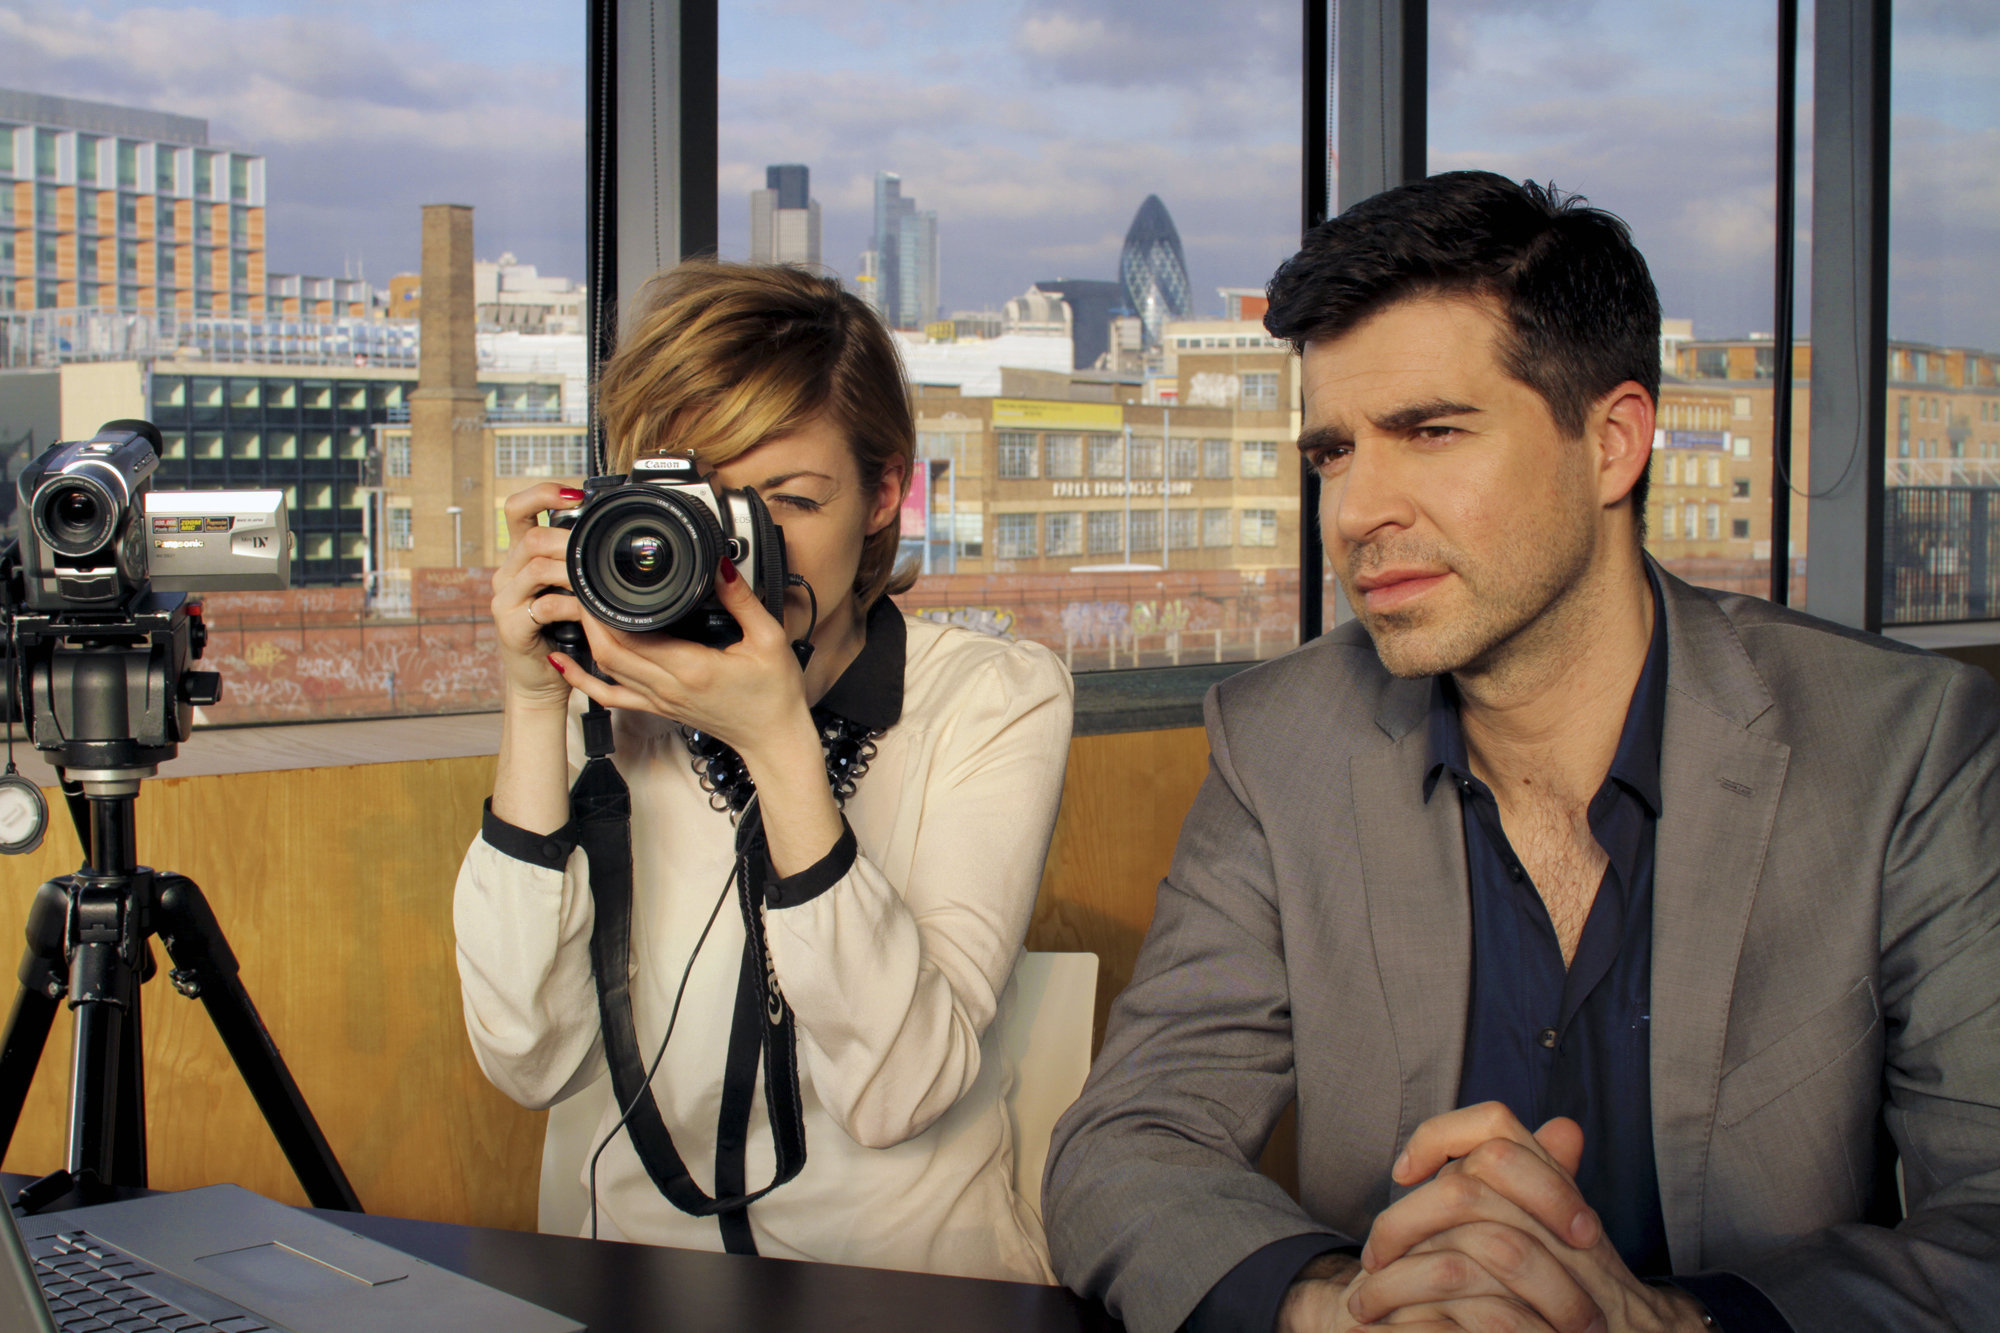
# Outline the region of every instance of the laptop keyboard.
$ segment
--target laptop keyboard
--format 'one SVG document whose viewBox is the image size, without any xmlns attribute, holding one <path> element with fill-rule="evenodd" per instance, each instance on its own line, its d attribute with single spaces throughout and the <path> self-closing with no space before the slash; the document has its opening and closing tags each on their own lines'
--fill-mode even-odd
<svg viewBox="0 0 2000 1333">
<path fill-rule="evenodd" d="M 269 1327 L 242 1309 L 170 1275 L 157 1272 L 125 1252 L 81 1230 L 28 1242 L 29 1255 L 59 1331 L 66 1333 L 259 1333 Z"/>
</svg>

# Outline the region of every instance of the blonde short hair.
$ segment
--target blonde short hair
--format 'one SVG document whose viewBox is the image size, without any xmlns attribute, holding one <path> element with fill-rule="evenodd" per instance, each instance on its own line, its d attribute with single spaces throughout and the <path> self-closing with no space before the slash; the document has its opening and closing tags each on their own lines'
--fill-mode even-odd
<svg viewBox="0 0 2000 1333">
<path fill-rule="evenodd" d="M 915 469 L 915 432 L 907 385 L 891 335 L 872 310 L 833 279 L 784 265 L 754 265 L 699 259 L 656 274 L 637 294 L 618 346 L 598 377 L 597 396 L 614 472 L 628 472 L 635 457 L 690 450 L 711 467 L 824 418 L 845 437 L 857 464 L 864 493 L 872 494 L 891 465 L 901 461 L 905 494 Z M 865 537 L 854 590 L 864 609 L 885 593 L 906 591 L 916 578 L 915 563 L 899 574 L 895 567 L 900 524 L 895 520 Z"/>
</svg>

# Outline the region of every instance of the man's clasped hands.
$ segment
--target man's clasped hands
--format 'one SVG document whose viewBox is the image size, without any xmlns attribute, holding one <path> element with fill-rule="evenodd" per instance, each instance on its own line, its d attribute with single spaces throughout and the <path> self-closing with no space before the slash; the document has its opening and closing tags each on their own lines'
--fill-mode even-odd
<svg viewBox="0 0 2000 1333">
<path fill-rule="evenodd" d="M 1405 1329 L 1519 1330 L 1528 1333 L 1660 1333 L 1706 1326 L 1699 1303 L 1676 1287 L 1648 1285 L 1630 1272 L 1573 1180 L 1583 1151 L 1583 1135 L 1574 1121 L 1557 1117 L 1531 1134 L 1503 1104 L 1493 1102 L 1452 1111 L 1421 1124 L 1391 1171 L 1396 1185 L 1414 1188 L 1377 1217 L 1359 1259 L 1331 1254 L 1313 1262 L 1287 1294 L 1279 1322 L 1281 1333 L 1328 1333 L 1379 1325 Z"/>
</svg>

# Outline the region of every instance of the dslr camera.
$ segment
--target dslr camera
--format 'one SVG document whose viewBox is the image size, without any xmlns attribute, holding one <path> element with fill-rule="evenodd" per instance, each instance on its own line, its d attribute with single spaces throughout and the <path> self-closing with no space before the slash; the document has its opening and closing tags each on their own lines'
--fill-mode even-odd
<svg viewBox="0 0 2000 1333">
<path fill-rule="evenodd" d="M 715 581 L 720 560 L 729 557 L 773 618 L 782 619 L 787 576 L 783 534 L 760 497 L 751 489 L 727 490 L 703 473 L 693 455 L 680 454 L 636 459 L 631 473 L 588 479 L 582 505 L 551 515 L 551 525 L 572 529 L 566 563 L 573 591 L 590 616 L 629 632 L 658 632 L 719 648 L 741 640 L 741 629 L 716 596 Z"/>
</svg>

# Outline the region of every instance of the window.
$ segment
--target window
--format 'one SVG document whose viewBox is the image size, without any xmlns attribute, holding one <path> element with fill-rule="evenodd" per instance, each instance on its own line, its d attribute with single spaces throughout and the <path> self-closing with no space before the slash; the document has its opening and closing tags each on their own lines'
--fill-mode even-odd
<svg viewBox="0 0 2000 1333">
<path fill-rule="evenodd" d="M 1135 436 L 1130 439 L 1130 476 L 1139 479 L 1158 479 L 1161 475 L 1162 441 L 1158 438 Z"/>
<path fill-rule="evenodd" d="M 1248 547 L 1271 547 L 1276 545 L 1277 535 L 1276 511 L 1268 509 L 1247 509 L 1242 512 L 1241 527 L 1241 545 Z"/>
<path fill-rule="evenodd" d="M 1122 512 L 1114 510 L 1089 512 L 1087 520 L 1088 553 L 1094 556 L 1120 553 L 1123 548 Z"/>
<path fill-rule="evenodd" d="M 1278 382 L 1279 376 L 1277 372 L 1247 372 L 1242 375 L 1241 407 L 1245 410 L 1276 410 L 1279 406 Z"/>
<path fill-rule="evenodd" d="M 1079 513 L 1074 512 L 1058 512 L 1045 515 L 1044 522 L 1045 547 L 1044 554 L 1048 556 L 1076 556 L 1082 554 L 1082 526 Z"/>
<path fill-rule="evenodd" d="M 1722 485 L 1721 468 L 1721 459 L 1715 455 L 1705 459 L 1705 471 L 1706 485 L 1710 488 L 1718 488 Z"/>
<path fill-rule="evenodd" d="M 15 127 L 4 123 L 0 123 L 0 175 L 11 175 L 15 173 L 14 150 L 14 139 Z"/>
<path fill-rule="evenodd" d="M 411 507 L 405 506 L 393 506 L 388 509 L 388 544 L 391 549 L 408 550 L 414 548 L 414 539 Z"/>
<path fill-rule="evenodd" d="M 1749 538 L 1751 533 L 1751 522 L 1747 519 L 1738 518 L 1731 521 L 1733 539 L 1740 540 Z"/>
<path fill-rule="evenodd" d="M 172 148 L 159 144 L 155 149 L 155 189 L 158 194 L 171 195 L 177 191 L 177 153 Z"/>
<path fill-rule="evenodd" d="M 995 557 L 999 559 L 1022 559 L 1033 558 L 1037 555 L 1036 542 L 1036 515 L 1032 513 L 1003 513 L 995 516 Z"/>
<path fill-rule="evenodd" d="M 411 456 L 411 436 L 408 432 L 384 433 L 385 475 L 392 477 L 406 477 L 410 476 Z M 496 456 L 498 446 L 496 441 Z"/>
<path fill-rule="evenodd" d="M 495 475 L 502 477 L 582 477 L 588 472 L 587 437 L 580 431 L 562 433 L 498 434 L 495 440 Z M 410 435 L 400 432 L 388 439 L 390 475 L 408 476 Z"/>
<path fill-rule="evenodd" d="M 1190 479 L 1197 475 L 1199 463 L 1200 446 L 1197 440 L 1174 437 L 1169 441 L 1169 474 L 1171 478 Z"/>
<path fill-rule="evenodd" d="M 1205 548 L 1227 547 L 1232 544 L 1231 521 L 1231 511 L 1227 509 L 1204 509 L 1202 513 L 1202 543 Z"/>
<path fill-rule="evenodd" d="M 1278 444 L 1274 441 L 1248 441 L 1242 445 L 1242 478 L 1246 480 L 1275 478 L 1277 474 L 1277 462 Z"/>
<path fill-rule="evenodd" d="M 1719 538 L 1720 532 L 1720 506 L 1714 503 L 1708 503 L 1704 508 L 1704 537 L 1709 540 L 1715 540 Z"/>
<path fill-rule="evenodd" d="M 1700 512 L 1700 506 L 1690 502 L 1684 508 L 1684 537 L 1688 540 L 1695 540 L 1698 536 Z"/>
<path fill-rule="evenodd" d="M 116 146 L 117 184 L 121 189 L 137 189 L 139 182 L 138 153 L 139 146 L 136 142 L 120 139 Z"/>
<path fill-rule="evenodd" d="M 1131 552 L 1158 552 L 1161 548 L 1161 515 L 1157 509 L 1134 509 L 1129 518 L 1129 541 Z"/>
<path fill-rule="evenodd" d="M 1197 549 L 1198 511 L 1191 509 L 1170 510 L 1168 532 L 1170 549 L 1177 550 Z"/>
<path fill-rule="evenodd" d="M 91 185 L 97 183 L 101 138 L 79 133 L 76 139 L 76 177 L 79 185 Z M 6 129 L 0 126 L 0 138 L 6 138 Z"/>
<path fill-rule="evenodd" d="M 1201 475 L 1206 480 L 1227 480 L 1231 477 L 1230 460 L 1230 441 L 1223 439 L 1206 439 L 1201 442 Z"/>
<path fill-rule="evenodd" d="M 997 431 L 998 476 L 1003 479 L 1032 479 L 1037 476 L 1036 435 L 1031 432 Z"/>
<path fill-rule="evenodd" d="M 1045 460 L 1045 476 L 1052 478 L 1077 478 L 1082 476 L 1082 438 L 1077 434 L 1046 434 L 1044 438 Z"/>
<path fill-rule="evenodd" d="M 1671 540 L 1678 536 L 1678 507 L 1670 502 L 1662 505 L 1660 520 L 1656 530 L 1662 539 Z"/>
<path fill-rule="evenodd" d="M 1732 489 L 1732 499 L 1746 499 L 1751 498 L 1752 490 L 1752 484 L 1751 479 L 1743 477 L 1733 478 Z"/>
<path fill-rule="evenodd" d="M 54 179 L 58 173 L 59 132 L 51 129 L 39 128 L 35 131 L 35 167 L 37 176 L 44 179 Z"/>
<path fill-rule="evenodd" d="M 214 192 L 214 162 L 215 154 L 209 151 L 197 150 L 194 155 L 194 181 L 193 192 L 197 199 L 205 200 L 212 199 Z"/>
<path fill-rule="evenodd" d="M 1738 395 L 1733 398 L 1733 414 L 1736 419 L 1749 419 L 1752 415 L 1752 399 L 1746 395 Z"/>
<path fill-rule="evenodd" d="M 1123 442 L 1120 436 L 1107 434 L 1093 434 L 1088 437 L 1089 469 L 1091 478 L 1104 479 L 1121 478 L 1124 474 Z"/>
</svg>

